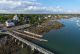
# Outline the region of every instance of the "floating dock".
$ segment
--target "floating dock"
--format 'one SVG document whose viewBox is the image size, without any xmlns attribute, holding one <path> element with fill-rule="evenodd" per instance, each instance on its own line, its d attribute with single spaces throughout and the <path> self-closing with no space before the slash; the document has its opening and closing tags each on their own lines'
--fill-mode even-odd
<svg viewBox="0 0 80 54">
<path fill-rule="evenodd" d="M 39 37 L 43 37 L 44 36 L 40 35 L 27 31 L 24 31 L 24 32 L 33 36 Z"/>
<path fill-rule="evenodd" d="M 40 41 L 42 41 L 47 42 L 48 40 L 43 39 L 32 36 L 28 35 L 23 32 L 15 31 L 13 31 L 13 33 L 22 35 L 23 36 L 34 39 Z"/>
</svg>

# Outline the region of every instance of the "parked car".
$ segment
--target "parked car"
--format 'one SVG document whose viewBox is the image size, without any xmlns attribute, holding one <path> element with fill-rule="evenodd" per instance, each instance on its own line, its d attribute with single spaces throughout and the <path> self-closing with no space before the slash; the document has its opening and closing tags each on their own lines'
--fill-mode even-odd
<svg viewBox="0 0 80 54">
<path fill-rule="evenodd" d="M 4 32 L 8 31 L 3 29 L 1 30 L 0 31 L 0 32 Z"/>
</svg>

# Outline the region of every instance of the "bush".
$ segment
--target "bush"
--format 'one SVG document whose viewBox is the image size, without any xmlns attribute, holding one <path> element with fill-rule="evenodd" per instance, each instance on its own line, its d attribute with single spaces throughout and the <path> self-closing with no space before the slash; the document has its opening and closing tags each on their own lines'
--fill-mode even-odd
<svg viewBox="0 0 80 54">
<path fill-rule="evenodd" d="M 0 16 L 0 22 L 2 22 L 2 23 L 6 21 L 8 19 L 2 16 Z"/>
</svg>

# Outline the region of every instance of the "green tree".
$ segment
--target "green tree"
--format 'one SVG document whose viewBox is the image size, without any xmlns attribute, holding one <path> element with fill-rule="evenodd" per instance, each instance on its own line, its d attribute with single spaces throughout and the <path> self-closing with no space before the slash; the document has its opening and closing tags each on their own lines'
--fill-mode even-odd
<svg viewBox="0 0 80 54">
<path fill-rule="evenodd" d="M 6 21 L 6 18 L 2 16 L 0 16 L 0 22 L 2 22 L 2 23 Z"/>
</svg>

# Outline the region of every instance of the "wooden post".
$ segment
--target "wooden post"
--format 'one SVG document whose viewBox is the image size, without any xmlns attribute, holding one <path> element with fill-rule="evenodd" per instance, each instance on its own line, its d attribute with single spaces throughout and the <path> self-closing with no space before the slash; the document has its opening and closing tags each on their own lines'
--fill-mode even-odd
<svg viewBox="0 0 80 54">
<path fill-rule="evenodd" d="M 21 46 L 23 49 L 24 47 L 23 42 Z"/>
<path fill-rule="evenodd" d="M 16 42 L 17 42 L 16 38 L 15 41 Z"/>
<path fill-rule="evenodd" d="M 18 45 L 20 45 L 20 41 L 19 40 Z"/>
<path fill-rule="evenodd" d="M 33 54 L 35 49 L 34 50 L 34 46 L 31 46 L 31 54 Z"/>
</svg>

